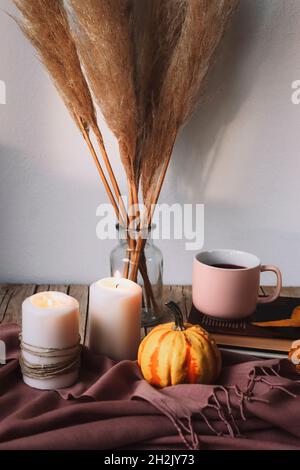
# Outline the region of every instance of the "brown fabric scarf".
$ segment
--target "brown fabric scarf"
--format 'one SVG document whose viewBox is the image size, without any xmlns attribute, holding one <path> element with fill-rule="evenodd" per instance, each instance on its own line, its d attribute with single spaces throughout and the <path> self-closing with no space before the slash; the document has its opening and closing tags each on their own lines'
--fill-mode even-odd
<svg viewBox="0 0 300 470">
<path fill-rule="evenodd" d="M 143 449 L 151 450 L 196 449 L 300 449 L 300 378 L 293 365 L 286 360 L 255 360 L 251 357 L 230 353 L 223 353 L 223 369 L 216 385 L 180 385 L 157 390 L 143 380 L 136 362 L 124 361 L 117 363 L 105 357 L 92 355 L 87 349 L 83 349 L 80 381 L 71 388 L 55 391 L 42 391 L 31 389 L 23 383 L 18 360 L 19 354 L 18 327 L 12 324 L 0 326 L 0 337 L 7 345 L 7 364 L 0 366 L 0 450 L 11 449 Z"/>
</svg>

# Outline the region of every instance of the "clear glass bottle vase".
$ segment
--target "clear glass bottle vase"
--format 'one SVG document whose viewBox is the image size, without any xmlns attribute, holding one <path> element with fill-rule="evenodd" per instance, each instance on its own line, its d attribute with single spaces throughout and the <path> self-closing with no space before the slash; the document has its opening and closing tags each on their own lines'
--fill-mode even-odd
<svg viewBox="0 0 300 470">
<path fill-rule="evenodd" d="M 139 268 L 137 278 L 137 283 L 143 288 L 142 327 L 148 327 L 159 323 L 163 309 L 162 301 L 163 287 L 163 260 L 162 253 L 159 248 L 154 245 L 151 235 L 153 226 L 142 233 L 143 242 L 143 248 L 140 254 L 139 261 Z M 136 241 L 141 234 L 136 230 L 125 228 L 117 225 L 119 243 L 112 251 L 110 255 L 110 260 L 111 276 L 115 277 L 120 276 L 129 278 L 133 268 L 136 251 L 135 252 Z"/>
</svg>

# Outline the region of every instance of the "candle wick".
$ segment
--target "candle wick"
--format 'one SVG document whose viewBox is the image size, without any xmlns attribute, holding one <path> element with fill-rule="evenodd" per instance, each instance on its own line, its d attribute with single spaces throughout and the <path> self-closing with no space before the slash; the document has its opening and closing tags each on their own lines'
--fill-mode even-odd
<svg viewBox="0 0 300 470">
<path fill-rule="evenodd" d="M 117 282 L 115 287 L 118 288 L 120 284 L 118 283 Z"/>
</svg>

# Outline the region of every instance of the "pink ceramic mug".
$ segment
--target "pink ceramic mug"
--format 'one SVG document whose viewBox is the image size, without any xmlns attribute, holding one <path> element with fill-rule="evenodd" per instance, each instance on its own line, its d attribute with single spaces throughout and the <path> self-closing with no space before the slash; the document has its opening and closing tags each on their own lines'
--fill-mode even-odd
<svg viewBox="0 0 300 470">
<path fill-rule="evenodd" d="M 262 265 L 258 257 L 252 254 L 240 251 L 227 249 L 216 249 L 218 250 L 204 251 L 197 254 L 194 260 L 193 271 L 192 291 L 193 303 L 198 310 L 207 315 L 231 319 L 237 319 L 246 317 L 254 312 L 258 303 L 268 303 L 274 301 L 279 296 L 282 285 L 282 278 L 280 270 L 276 267 L 271 265 Z M 277 285 L 274 291 L 271 295 L 264 297 L 259 297 L 260 275 L 264 271 L 271 271 L 277 274 Z"/>
</svg>

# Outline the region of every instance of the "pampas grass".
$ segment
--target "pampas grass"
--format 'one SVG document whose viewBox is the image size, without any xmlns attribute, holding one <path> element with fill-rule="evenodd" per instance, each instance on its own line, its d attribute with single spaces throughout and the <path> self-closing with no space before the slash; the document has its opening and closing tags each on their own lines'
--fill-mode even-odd
<svg viewBox="0 0 300 470">
<path fill-rule="evenodd" d="M 164 76 L 156 107 L 154 103 L 147 130 L 144 136 L 141 151 L 141 174 L 144 202 L 147 209 L 145 225 L 150 225 L 155 207 L 157 203 L 167 171 L 176 137 L 180 129 L 186 122 L 193 112 L 202 89 L 202 85 L 211 65 L 216 49 L 222 37 L 230 18 L 238 3 L 238 0 L 188 0 L 183 3 L 185 10 L 179 38 Z M 135 256 L 133 261 L 132 280 L 136 275 L 139 257 L 143 246 L 143 239 L 138 239 Z"/>
<path fill-rule="evenodd" d="M 37 51 L 41 60 L 48 71 L 67 108 L 78 125 L 77 119 L 80 118 L 87 129 L 91 126 L 95 127 L 97 123 L 95 111 L 90 91 L 82 71 L 75 45 L 71 36 L 67 16 L 63 4 L 63 0 L 13 0 L 13 2 L 22 14 L 22 20 L 17 21 L 23 32 L 30 41 Z"/>
<path fill-rule="evenodd" d="M 118 140 L 121 160 L 128 180 L 129 198 L 136 206 L 138 202 L 139 187 L 141 182 L 144 203 L 148 209 L 144 224 L 151 224 L 154 207 L 158 200 L 170 160 L 175 140 L 180 129 L 188 120 L 195 108 L 217 47 L 239 0 L 13 0 L 23 17 L 19 22 L 23 31 L 38 51 L 56 86 L 88 145 L 108 194 L 118 214 L 118 205 L 102 169 L 89 135 L 90 127 L 96 136 L 115 195 L 119 200 L 122 218 L 121 223 L 131 223 L 135 217 L 128 215 L 120 198 L 120 191 L 107 155 L 97 120 L 94 102 L 99 106 L 107 124 Z M 130 259 L 131 273 L 126 265 L 124 272 L 136 281 L 139 266 L 147 286 L 147 273 L 140 254 L 143 248 L 143 241 L 140 237 L 137 241 L 129 240 L 130 251 L 134 250 L 134 256 Z M 68 15 L 64 8 L 68 4 Z"/>
<path fill-rule="evenodd" d="M 173 52 L 179 38 L 186 8 L 186 2 L 182 0 L 163 1 L 159 0 L 141 0 L 134 4 L 135 26 L 134 30 L 135 38 L 135 49 L 136 71 L 135 78 L 140 127 L 137 156 L 139 163 L 136 168 L 140 170 L 143 156 L 143 144 L 146 136 L 149 132 L 148 127 L 152 120 L 153 113 L 157 106 L 166 72 L 171 60 Z M 137 171 L 136 180 L 139 182 L 140 178 L 140 171 Z"/>
<path fill-rule="evenodd" d="M 134 83 L 134 51 L 132 38 L 131 1 L 127 0 L 112 0 L 106 1 L 84 0 L 69 0 L 74 24 L 74 38 L 78 48 L 80 56 L 96 100 L 103 114 L 107 124 L 118 140 L 121 159 L 130 183 L 135 181 L 136 148 L 138 129 L 136 98 Z"/>
<path fill-rule="evenodd" d="M 168 163 L 176 137 L 181 126 L 184 125 L 194 110 L 205 78 L 210 67 L 214 54 L 227 25 L 228 21 L 237 5 L 238 0 L 187 0 L 186 9 L 179 39 L 164 77 L 162 87 L 151 117 L 151 122 L 144 140 L 142 156 L 142 175 L 143 193 L 146 204 L 156 203 L 162 185 L 158 182 L 161 171 Z"/>
<path fill-rule="evenodd" d="M 121 198 L 120 191 L 110 164 L 105 148 L 101 132 L 98 126 L 95 110 L 89 87 L 82 70 L 80 61 L 75 44 L 72 37 L 63 0 L 12 0 L 23 16 L 16 20 L 25 35 L 36 49 L 42 62 L 46 68 L 65 104 L 88 145 L 90 151 L 109 198 L 116 212 L 117 216 L 122 223 L 126 222 L 125 209 Z M 90 127 L 95 132 L 99 145 L 118 203 L 117 203 L 108 182 L 89 136 Z M 120 206 L 120 214 L 118 202 Z"/>
</svg>

